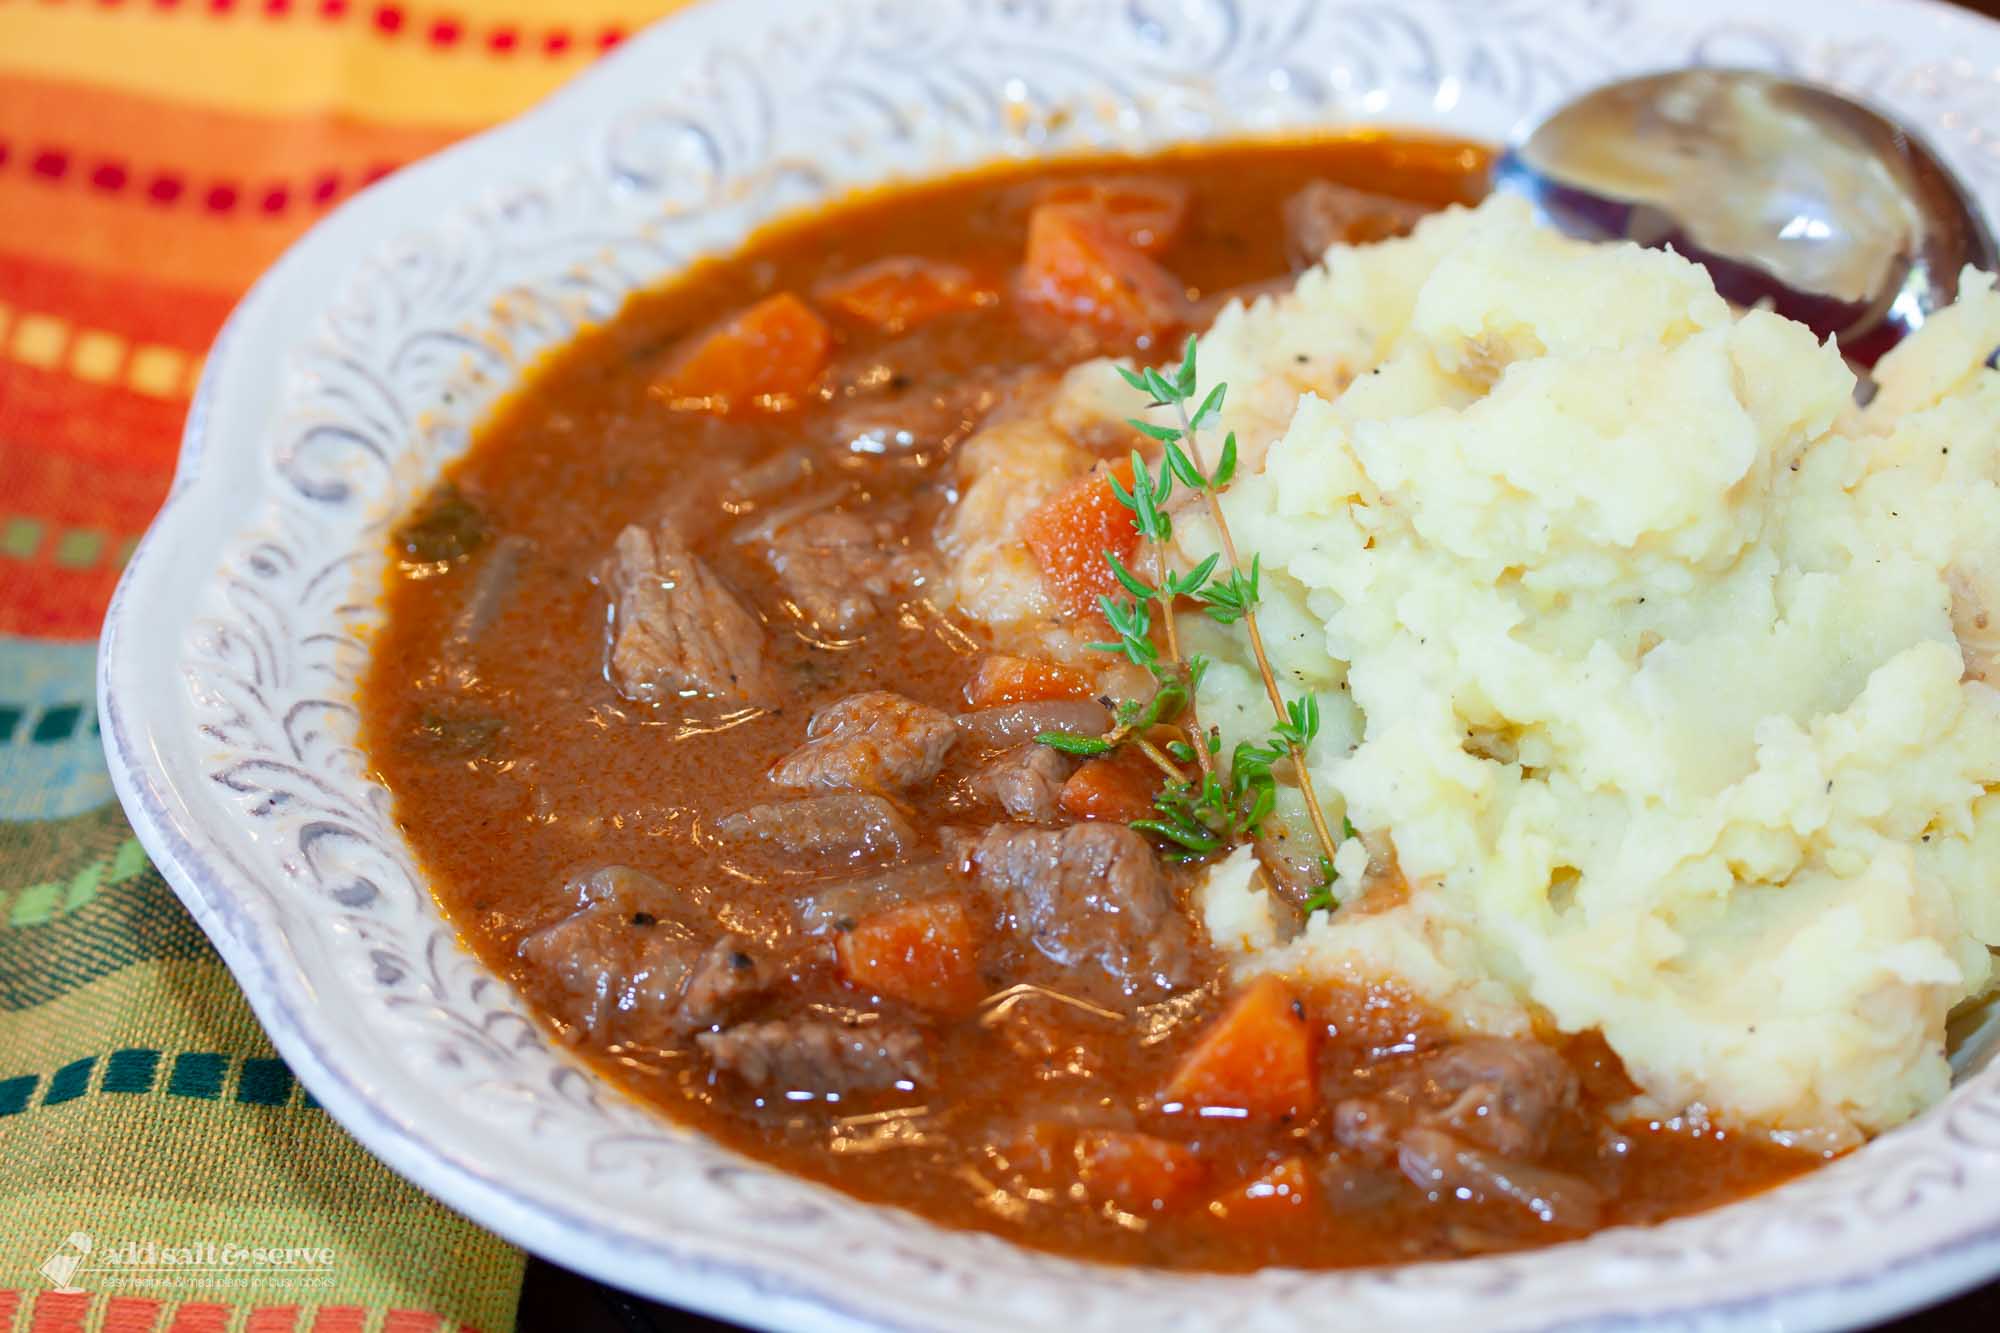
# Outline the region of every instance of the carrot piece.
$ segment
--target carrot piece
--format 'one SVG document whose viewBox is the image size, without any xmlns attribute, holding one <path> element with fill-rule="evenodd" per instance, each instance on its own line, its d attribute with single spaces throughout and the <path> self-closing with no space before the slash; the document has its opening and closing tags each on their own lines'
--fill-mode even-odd
<svg viewBox="0 0 2000 1333">
<path fill-rule="evenodd" d="M 945 315 L 992 305 L 998 300 L 998 288 L 959 265 L 900 255 L 883 259 L 815 286 L 814 295 L 822 304 L 884 333 L 897 334 Z"/>
<path fill-rule="evenodd" d="M 1177 1069 L 1167 1089 L 1167 1099 L 1185 1103 L 1192 1108 L 1233 1107 L 1257 1116 L 1285 1117 L 1307 1114 L 1318 1105 L 1310 1028 L 1294 1008 L 1294 998 L 1283 980 L 1267 975 L 1252 982 L 1205 1032 Z"/>
<path fill-rule="evenodd" d="M 1088 327 L 1107 337 L 1131 341 L 1169 328 L 1184 320 L 1187 302 L 1181 282 L 1140 249 L 1121 240 L 1099 212 L 1083 205 L 1043 204 L 1030 213 L 1025 261 L 1017 285 L 1017 295 L 1027 306 Z"/>
<path fill-rule="evenodd" d="M 1142 756 L 1124 750 L 1113 755 L 1087 761 L 1076 770 L 1065 783 L 1058 797 L 1059 808 L 1076 818 L 1105 820 L 1126 823 L 1154 815 L 1153 797 L 1160 787 L 1163 774 Z"/>
<path fill-rule="evenodd" d="M 1040 567 L 1043 579 L 1059 609 L 1072 616 L 1097 614 L 1099 596 L 1115 593 L 1119 586 L 1104 556 L 1107 549 L 1129 564 L 1141 540 L 1129 512 L 1118 500 L 1103 471 L 1095 470 L 1060 491 L 1021 520 L 1021 536 Z M 1108 471 L 1125 487 L 1132 485 L 1133 475 L 1129 460 L 1121 460 Z"/>
<path fill-rule="evenodd" d="M 1038 195 L 1037 202 L 1075 206 L 1096 214 L 1120 242 L 1154 256 L 1169 247 L 1180 233 L 1188 210 L 1188 190 L 1175 182 L 1138 177 L 1115 177 L 1062 182 L 1048 187 Z"/>
<path fill-rule="evenodd" d="M 984 993 L 978 970 L 980 925 L 965 898 L 946 895 L 905 904 L 867 916 L 836 940 L 836 953 L 843 974 L 857 986 L 928 1009 L 949 1012 L 968 1010 Z"/>
<path fill-rule="evenodd" d="M 787 292 L 768 297 L 741 311 L 706 334 L 668 367 L 661 386 L 674 405 L 724 413 L 755 407 L 770 410 L 789 408 L 810 389 L 830 358 L 833 338 L 825 321 L 795 295 Z"/>
<path fill-rule="evenodd" d="M 1089 676 L 1079 669 L 1041 660 L 1001 654 L 992 654 L 983 659 L 978 670 L 965 686 L 964 696 L 970 708 L 981 709 L 1017 703 L 1088 697 L 1093 689 Z"/>
<path fill-rule="evenodd" d="M 1208 1206 L 1209 1213 L 1219 1218 L 1242 1221 L 1280 1219 L 1307 1205 L 1312 1195 L 1311 1177 L 1301 1157 L 1293 1156 L 1281 1161 L 1254 1179 L 1213 1199 Z"/>
<path fill-rule="evenodd" d="M 1166 1211 L 1184 1203 L 1207 1183 L 1207 1163 L 1189 1147 L 1142 1132 L 1091 1128 L 1079 1134 L 1076 1148 L 1079 1179 L 1092 1194 L 1115 1202 L 1132 1213 Z"/>
</svg>

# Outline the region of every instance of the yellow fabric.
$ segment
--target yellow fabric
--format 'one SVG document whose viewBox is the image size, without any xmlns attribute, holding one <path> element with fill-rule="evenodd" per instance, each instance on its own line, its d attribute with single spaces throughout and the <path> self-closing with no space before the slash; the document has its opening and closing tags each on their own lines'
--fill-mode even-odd
<svg viewBox="0 0 2000 1333">
<path fill-rule="evenodd" d="M 42 0 L 0 6 L 0 1329 L 321 1329 L 336 1333 L 512 1326 L 525 1258 L 377 1164 L 316 1105 L 277 1058 L 219 960 L 149 864 L 109 796 L 92 705 L 92 645 L 119 569 L 167 488 L 184 413 L 208 344 L 240 292 L 299 232 L 382 173 L 530 106 L 676 0 L 468 0 L 435 10 L 349 0 Z M 259 1272 L 205 1253 L 205 1246 L 293 1250 Z M 216 1263 L 136 1264 L 170 1250 Z"/>
</svg>

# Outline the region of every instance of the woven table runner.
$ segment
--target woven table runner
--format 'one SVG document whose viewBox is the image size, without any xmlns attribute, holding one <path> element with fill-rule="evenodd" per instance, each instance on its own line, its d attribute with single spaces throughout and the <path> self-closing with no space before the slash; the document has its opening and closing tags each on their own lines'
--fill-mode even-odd
<svg viewBox="0 0 2000 1333">
<path fill-rule="evenodd" d="M 529 106 L 677 0 L 442 0 L 437 8 L 337 0 L 0 0 L 0 1330 L 327 1330 L 350 1333 L 513 1327 L 524 1256 L 396 1177 L 357 1146 L 292 1077 L 212 950 L 143 853 L 110 795 L 93 703 L 94 640 L 120 568 L 168 488 L 183 417 L 207 347 L 239 294 L 303 230 L 357 190 L 402 164 Z"/>
</svg>

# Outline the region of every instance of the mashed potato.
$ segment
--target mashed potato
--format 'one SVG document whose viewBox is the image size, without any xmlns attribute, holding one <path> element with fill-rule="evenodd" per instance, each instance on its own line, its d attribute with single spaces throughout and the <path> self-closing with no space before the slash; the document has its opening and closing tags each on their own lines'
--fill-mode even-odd
<svg viewBox="0 0 2000 1333">
<path fill-rule="evenodd" d="M 1332 252 L 1288 294 L 1226 311 L 1203 341 L 1204 384 L 1225 379 L 1244 469 L 1224 500 L 1238 546 L 1263 554 L 1266 634 L 1288 688 L 1318 691 L 1327 720 L 1310 761 L 1335 826 L 1343 812 L 1408 884 L 1408 897 L 1371 899 L 1360 846 L 1342 848 L 1344 906 L 1286 940 L 1244 853 L 1213 870 L 1200 903 L 1213 936 L 1247 971 L 1400 983 L 1470 1030 L 1602 1030 L 1658 1115 L 1698 1107 L 1725 1121 L 1837 1145 L 1908 1119 L 1947 1091 L 1946 1011 L 1988 987 L 2000 926 L 2000 670 L 2000 376 L 1982 365 L 2000 339 L 2000 299 L 1988 277 L 1969 274 L 1961 303 L 1884 361 L 1874 404 L 1855 410 L 1852 377 L 1834 348 L 1777 315 L 1732 313 L 1699 268 L 1669 253 L 1570 242 L 1538 227 L 1517 201 L 1433 216 L 1410 239 Z M 1203 702 L 1231 739 L 1269 726 L 1240 638 L 1187 621 L 1217 663 Z M 1206 522 L 1184 509 L 1177 529 L 1188 560 L 1214 549 Z M 1081 372 L 1078 394 L 1102 394 L 1101 375 Z"/>
</svg>

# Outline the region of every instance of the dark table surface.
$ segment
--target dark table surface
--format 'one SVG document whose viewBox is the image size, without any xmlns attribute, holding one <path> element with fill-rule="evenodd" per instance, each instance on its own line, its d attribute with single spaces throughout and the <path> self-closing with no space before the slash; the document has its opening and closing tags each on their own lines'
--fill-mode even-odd
<svg viewBox="0 0 2000 1333">
<path fill-rule="evenodd" d="M 531 1259 L 520 1309 L 520 1333 L 729 1333 L 735 1326 L 629 1296 L 542 1261 Z M 2000 1328 L 2000 1282 L 1979 1291 L 1880 1327 L 1886 1333 L 1992 1333 Z"/>
<path fill-rule="evenodd" d="M 518 1333 L 726 1333 L 736 1326 L 632 1297 L 531 1256 L 519 1312 Z M 2000 1333 L 2000 1280 L 1961 1297 L 1878 1327 L 1886 1333 Z M 2000 0 L 1959 0 L 1966 7 L 2000 19 Z"/>
</svg>

